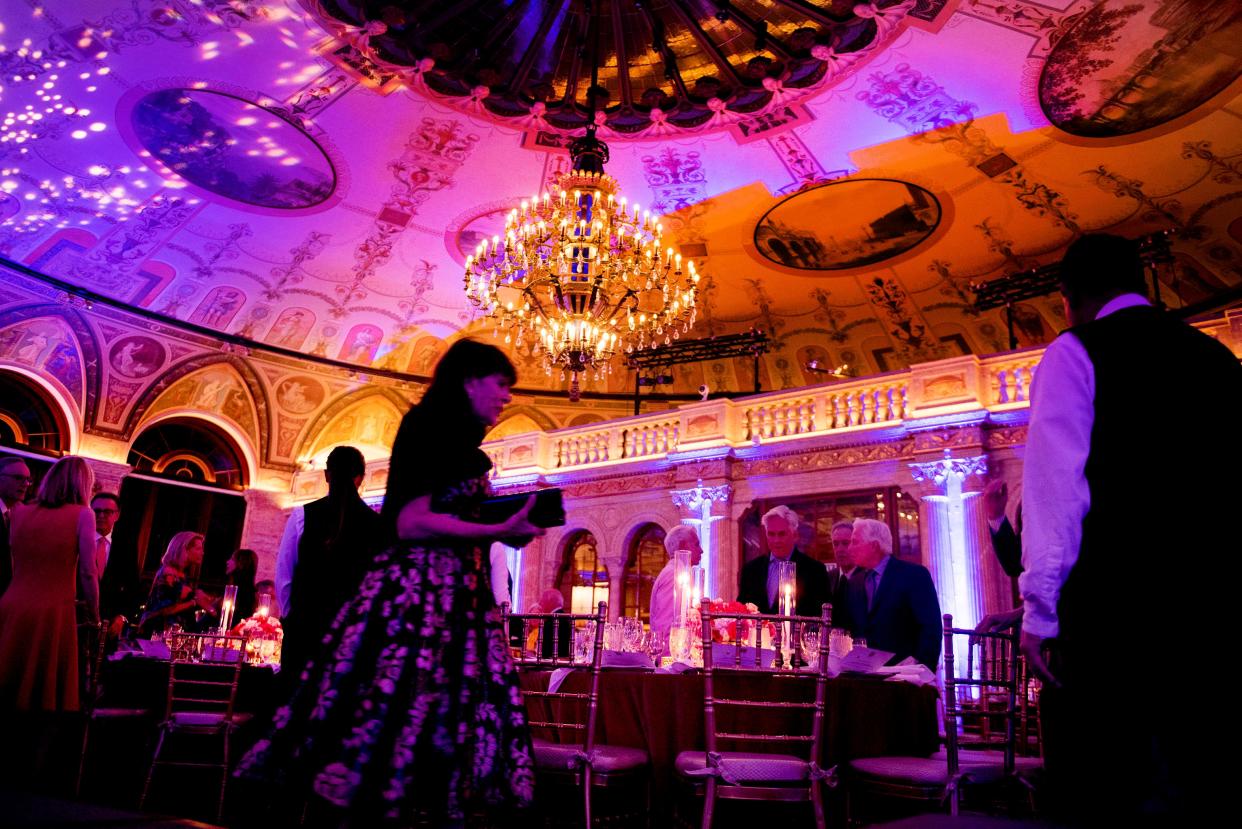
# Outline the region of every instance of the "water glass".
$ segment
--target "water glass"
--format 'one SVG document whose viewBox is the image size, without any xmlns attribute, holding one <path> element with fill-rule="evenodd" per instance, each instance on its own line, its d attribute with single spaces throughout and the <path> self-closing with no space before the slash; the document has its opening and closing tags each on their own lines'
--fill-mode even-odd
<svg viewBox="0 0 1242 829">
<path fill-rule="evenodd" d="M 690 628 L 678 626 L 670 629 L 668 638 L 669 652 L 674 661 L 688 664 L 690 660 L 691 646 Z"/>
<path fill-rule="evenodd" d="M 843 658 L 849 654 L 853 647 L 853 641 L 848 631 L 843 628 L 832 628 L 830 632 L 829 649 L 831 655 L 838 658 Z"/>
<path fill-rule="evenodd" d="M 594 622 L 588 621 L 586 625 L 574 629 L 573 636 L 573 660 L 575 664 L 589 664 L 592 658 L 595 633 Z"/>
<path fill-rule="evenodd" d="M 627 652 L 638 652 L 642 650 L 643 631 L 643 627 L 641 622 L 638 618 L 626 616 L 621 620 L 622 628 L 622 649 Z"/>
<path fill-rule="evenodd" d="M 617 622 L 606 622 L 604 632 L 604 649 L 614 651 L 621 651 L 623 643 L 623 629 L 621 623 Z"/>
</svg>

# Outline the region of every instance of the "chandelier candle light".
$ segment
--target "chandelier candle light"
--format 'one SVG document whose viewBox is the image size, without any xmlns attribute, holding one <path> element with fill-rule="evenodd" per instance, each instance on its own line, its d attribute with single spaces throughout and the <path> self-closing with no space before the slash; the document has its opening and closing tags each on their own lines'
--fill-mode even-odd
<svg viewBox="0 0 1242 829">
<path fill-rule="evenodd" d="M 571 400 L 580 397 L 579 373 L 593 369 L 597 380 L 612 370 L 608 360 L 621 348 L 627 353 L 671 342 L 694 325 L 696 288 L 699 278 L 693 263 L 662 244 L 662 227 L 656 217 L 620 196 L 617 182 L 602 169 L 609 156 L 608 146 L 596 138 L 594 125 L 570 146 L 574 169 L 562 175 L 553 191 L 535 195 L 507 214 L 504 234 L 482 242 L 465 262 L 465 293 L 489 321 L 505 332 L 505 342 L 520 346 L 529 338 L 542 354 L 548 375 L 559 366 L 563 380 L 569 374 Z"/>
</svg>

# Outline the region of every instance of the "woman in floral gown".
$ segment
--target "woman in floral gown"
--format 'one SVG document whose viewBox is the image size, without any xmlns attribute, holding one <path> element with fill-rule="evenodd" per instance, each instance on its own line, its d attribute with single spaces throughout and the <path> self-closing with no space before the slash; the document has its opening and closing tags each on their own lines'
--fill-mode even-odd
<svg viewBox="0 0 1242 829">
<path fill-rule="evenodd" d="M 480 816 L 491 825 L 508 825 L 533 799 L 533 761 L 522 698 L 490 587 L 488 545 L 499 537 L 520 544 L 543 532 L 526 520 L 531 504 L 501 525 L 475 523 L 491 463 L 478 445 L 509 399 L 516 372 L 496 347 L 463 339 L 446 351 L 422 400 L 404 417 L 393 447 L 382 519 L 391 544 L 375 559 L 356 596 L 339 609 L 317 655 L 304 666 L 285 665 L 285 670 L 302 670 L 297 691 L 276 713 L 273 733 L 258 742 L 240 763 L 238 775 L 283 780 L 295 791 L 306 789 L 347 811 L 352 826 L 420 820 L 443 826 L 460 825 L 468 816 Z"/>
</svg>

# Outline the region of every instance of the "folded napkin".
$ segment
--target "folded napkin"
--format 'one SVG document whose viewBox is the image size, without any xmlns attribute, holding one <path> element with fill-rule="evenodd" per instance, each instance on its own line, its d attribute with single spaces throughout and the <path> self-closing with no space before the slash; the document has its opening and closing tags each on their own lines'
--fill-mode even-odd
<svg viewBox="0 0 1242 829">
<path fill-rule="evenodd" d="M 603 652 L 602 667 L 633 668 L 650 668 L 654 667 L 652 660 L 648 654 L 640 652 L 627 652 L 607 650 Z"/>
<path fill-rule="evenodd" d="M 552 672 L 547 690 L 548 693 L 556 693 L 563 682 L 575 669 L 569 668 L 558 668 Z"/>
<path fill-rule="evenodd" d="M 919 685 L 926 685 L 935 682 L 936 678 L 934 673 L 921 663 L 916 662 L 912 657 L 908 657 L 897 665 L 881 667 L 875 670 L 875 673 L 888 675 L 888 681 L 901 681 Z"/>
<path fill-rule="evenodd" d="M 855 646 L 840 662 L 840 670 L 844 672 L 865 673 L 878 673 L 894 655 L 893 653 L 866 647 Z"/>
<path fill-rule="evenodd" d="M 162 641 L 155 641 L 140 639 L 137 641 L 143 657 L 151 659 L 167 660 L 171 659 L 171 654 L 168 645 Z"/>
</svg>

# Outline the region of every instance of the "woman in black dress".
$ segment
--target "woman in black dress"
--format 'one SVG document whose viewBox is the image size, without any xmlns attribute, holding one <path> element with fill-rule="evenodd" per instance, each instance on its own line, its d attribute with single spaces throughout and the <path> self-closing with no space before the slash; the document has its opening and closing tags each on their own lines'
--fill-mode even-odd
<svg viewBox="0 0 1242 829">
<path fill-rule="evenodd" d="M 256 744 L 239 765 L 238 775 L 284 779 L 294 790 L 305 787 L 328 802 L 347 809 L 351 825 L 422 821 L 442 826 L 459 825 L 474 815 L 493 825 L 506 825 L 533 800 L 534 768 L 523 702 L 490 587 L 488 545 L 497 538 L 524 542 L 543 531 L 526 521 L 532 502 L 503 524 L 485 525 L 473 521 L 486 494 L 490 461 L 478 446 L 509 400 L 516 371 L 501 351 L 489 345 L 461 339 L 445 353 L 421 402 L 405 416 L 394 443 L 381 518 L 391 543 L 375 560 L 356 596 L 340 608 L 316 656 L 303 668 L 297 691 L 276 713 L 273 733 Z"/>
</svg>

